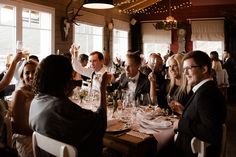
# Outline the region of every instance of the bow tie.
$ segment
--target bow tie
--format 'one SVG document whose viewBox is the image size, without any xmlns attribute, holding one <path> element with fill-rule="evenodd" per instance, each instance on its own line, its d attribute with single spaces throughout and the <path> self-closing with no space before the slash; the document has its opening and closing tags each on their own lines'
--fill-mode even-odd
<svg viewBox="0 0 236 157">
<path fill-rule="evenodd" d="M 137 81 L 134 79 L 130 79 L 127 81 L 135 83 Z"/>
</svg>

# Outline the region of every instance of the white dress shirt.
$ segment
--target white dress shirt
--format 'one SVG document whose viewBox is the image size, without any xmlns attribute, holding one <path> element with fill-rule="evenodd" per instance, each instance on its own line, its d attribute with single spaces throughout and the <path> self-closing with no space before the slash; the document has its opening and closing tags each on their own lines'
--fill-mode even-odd
<svg viewBox="0 0 236 157">
<path fill-rule="evenodd" d="M 128 84 L 128 92 L 133 94 L 134 95 L 137 85 L 138 80 L 139 78 L 140 72 L 139 72 L 136 74 L 137 75 L 131 78 L 128 79 L 132 80 L 134 81 L 129 81 Z"/>
<path fill-rule="evenodd" d="M 210 78 L 206 79 L 205 79 L 200 82 L 192 88 L 193 93 L 195 93 L 202 85 L 208 81 L 213 80 Z"/>
<path fill-rule="evenodd" d="M 94 77 L 93 78 L 92 82 L 92 86 L 91 89 L 96 91 L 100 91 L 100 85 L 102 80 L 102 76 L 106 71 L 107 73 L 107 68 L 108 67 L 104 66 L 98 71 L 97 72 L 95 71 L 91 68 L 83 67 L 79 61 L 75 58 L 72 58 L 72 65 L 74 70 L 82 75 L 86 76 L 90 78 Z M 92 76 L 93 74 L 94 76 Z"/>
</svg>

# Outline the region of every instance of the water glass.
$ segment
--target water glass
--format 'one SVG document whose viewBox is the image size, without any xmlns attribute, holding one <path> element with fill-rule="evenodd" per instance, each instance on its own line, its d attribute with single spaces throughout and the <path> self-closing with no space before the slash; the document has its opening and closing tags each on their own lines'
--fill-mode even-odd
<svg viewBox="0 0 236 157">
<path fill-rule="evenodd" d="M 140 104 L 144 106 L 151 105 L 151 99 L 149 93 L 144 93 L 146 94 L 141 94 L 139 100 L 140 98 Z"/>
</svg>

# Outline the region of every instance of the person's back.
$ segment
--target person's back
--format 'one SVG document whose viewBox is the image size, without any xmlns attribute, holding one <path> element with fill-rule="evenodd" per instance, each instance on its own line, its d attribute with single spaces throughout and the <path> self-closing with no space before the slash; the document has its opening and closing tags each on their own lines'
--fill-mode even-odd
<svg viewBox="0 0 236 157">
<path fill-rule="evenodd" d="M 106 127 L 107 120 L 106 115 L 106 99 L 105 95 L 107 82 L 107 76 L 106 72 L 102 77 L 102 80 L 100 90 L 100 105 L 96 112 L 84 109 L 79 106 L 71 101 L 68 97 L 68 94 L 74 89 L 71 86 L 71 82 L 73 69 L 69 59 L 63 56 L 55 55 L 50 55 L 43 60 L 39 65 L 39 68 L 37 69 L 34 81 L 34 87 L 37 94 L 33 100 L 31 104 L 29 120 L 30 125 L 33 130 L 50 137 L 66 143 L 70 144 L 74 146 L 78 149 L 78 157 L 97 157 L 101 156 L 102 152 L 102 141 L 103 137 Z M 41 155 L 44 157 L 45 154 Z"/>
<path fill-rule="evenodd" d="M 78 152 L 78 156 L 85 157 L 97 157 L 101 156 L 102 142 L 102 138 L 104 134 L 104 128 L 101 114 L 96 114 L 89 110 L 85 110 L 76 104 L 75 104 L 65 97 L 63 98 L 58 98 L 53 96 L 47 95 L 39 95 L 32 101 L 32 106 L 30 113 L 30 123 L 32 128 L 36 131 L 45 135 L 72 145 L 76 146 Z"/>
</svg>

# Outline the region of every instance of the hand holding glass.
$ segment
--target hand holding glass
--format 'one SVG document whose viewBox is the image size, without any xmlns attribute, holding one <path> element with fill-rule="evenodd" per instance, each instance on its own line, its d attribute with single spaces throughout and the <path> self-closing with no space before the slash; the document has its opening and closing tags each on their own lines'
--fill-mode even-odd
<svg viewBox="0 0 236 157">
<path fill-rule="evenodd" d="M 150 61 L 150 65 L 153 72 L 155 70 L 156 62 L 156 58 L 151 58 Z"/>
</svg>

